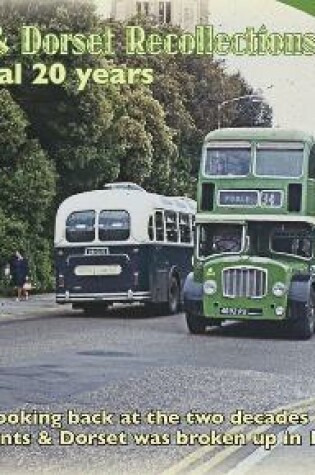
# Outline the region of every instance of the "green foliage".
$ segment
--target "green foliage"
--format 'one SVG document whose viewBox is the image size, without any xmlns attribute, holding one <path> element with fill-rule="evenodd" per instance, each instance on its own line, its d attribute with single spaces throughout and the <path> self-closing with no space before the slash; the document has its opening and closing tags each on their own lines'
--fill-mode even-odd
<svg viewBox="0 0 315 475">
<path fill-rule="evenodd" d="M 175 194 L 189 194 L 194 197 L 197 172 L 199 167 L 201 146 L 205 135 L 218 127 L 218 106 L 224 101 L 245 95 L 256 93 L 239 74 L 228 74 L 224 61 L 219 61 L 210 56 L 182 55 L 162 55 L 126 56 L 125 49 L 124 28 L 129 24 L 141 24 L 147 33 L 156 33 L 160 35 L 167 33 L 183 33 L 179 28 L 168 25 L 156 25 L 144 18 L 137 17 L 124 24 L 116 22 L 104 21 L 103 26 L 111 25 L 121 47 L 118 53 L 117 63 L 133 67 L 153 68 L 155 73 L 155 80 L 151 87 L 153 96 L 164 110 L 164 119 L 171 133 L 170 137 L 174 146 L 173 157 L 165 166 L 161 165 L 160 160 L 164 155 L 160 144 L 160 157 L 152 162 L 152 173 L 150 179 L 146 181 L 146 186 L 150 189 Z M 227 127 L 264 126 L 272 126 L 272 111 L 266 103 L 249 101 L 231 104 L 222 111 L 222 126 Z M 163 174 L 161 180 L 159 174 Z M 160 180 L 164 182 L 162 186 Z"/>
<path fill-rule="evenodd" d="M 44 267 L 39 263 L 46 259 L 47 254 L 48 238 L 46 234 L 47 218 L 47 212 L 51 206 L 55 193 L 55 175 L 54 168 L 36 140 L 27 138 L 27 131 L 28 123 L 23 112 L 14 101 L 8 91 L 1 89 L 0 94 L 1 113 L 0 134 L 1 139 L 0 146 L 0 266 L 2 268 L 16 250 L 23 250 L 34 269 L 41 269 L 42 282 L 47 284 L 51 277 L 52 268 Z M 43 255 L 36 253 L 38 242 L 42 242 L 45 249 Z M 40 275 L 34 272 L 33 277 L 36 281 Z"/>
</svg>

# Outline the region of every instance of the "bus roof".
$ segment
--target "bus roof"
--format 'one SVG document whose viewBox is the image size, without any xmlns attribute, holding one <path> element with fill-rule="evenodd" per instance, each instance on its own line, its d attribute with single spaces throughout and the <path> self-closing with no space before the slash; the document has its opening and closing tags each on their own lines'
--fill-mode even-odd
<svg viewBox="0 0 315 475">
<path fill-rule="evenodd" d="M 262 140 L 275 141 L 279 140 L 284 141 L 293 141 L 313 143 L 315 140 L 314 136 L 310 133 L 292 129 L 270 128 L 223 128 L 210 132 L 205 139 L 205 144 L 212 141 L 230 140 L 237 141 L 264 141 Z"/>
</svg>

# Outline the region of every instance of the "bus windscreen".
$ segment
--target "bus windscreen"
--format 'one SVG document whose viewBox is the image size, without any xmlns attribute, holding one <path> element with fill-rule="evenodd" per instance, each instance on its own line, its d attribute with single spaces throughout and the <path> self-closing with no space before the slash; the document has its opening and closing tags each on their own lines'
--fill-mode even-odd
<svg viewBox="0 0 315 475">
<path fill-rule="evenodd" d="M 210 223 L 206 224 L 198 225 L 199 230 L 198 247 L 199 247 L 198 252 L 199 257 L 204 258 L 208 257 L 212 255 L 228 253 L 240 253 L 244 246 L 243 229 L 243 225 L 225 224 Z"/>
<path fill-rule="evenodd" d="M 251 156 L 251 152 L 250 148 L 227 147 L 217 148 L 211 148 L 207 148 L 207 152 L 205 166 L 205 175 L 210 176 L 247 176 L 250 170 Z"/>
<path fill-rule="evenodd" d="M 302 177 L 303 169 L 303 149 L 297 149 L 283 148 L 279 149 L 275 148 L 267 148 L 258 148 L 256 155 L 256 175 L 262 177 L 298 178 Z"/>
</svg>

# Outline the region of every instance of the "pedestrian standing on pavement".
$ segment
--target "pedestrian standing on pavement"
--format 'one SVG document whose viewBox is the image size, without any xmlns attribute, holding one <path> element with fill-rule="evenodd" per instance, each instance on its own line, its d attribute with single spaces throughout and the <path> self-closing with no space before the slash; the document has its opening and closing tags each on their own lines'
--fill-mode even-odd
<svg viewBox="0 0 315 475">
<path fill-rule="evenodd" d="M 10 265 L 10 272 L 13 284 L 17 290 L 17 301 L 21 300 L 23 297 L 28 301 L 28 292 L 25 287 L 26 281 L 27 283 L 29 270 L 27 259 L 23 257 L 23 255 L 17 250 L 15 254 L 11 260 Z"/>
</svg>

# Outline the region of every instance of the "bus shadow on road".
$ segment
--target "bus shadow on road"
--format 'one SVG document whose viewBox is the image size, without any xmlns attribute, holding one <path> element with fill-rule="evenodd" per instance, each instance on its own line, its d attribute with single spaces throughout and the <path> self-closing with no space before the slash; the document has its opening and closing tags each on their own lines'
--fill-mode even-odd
<svg viewBox="0 0 315 475">
<path fill-rule="evenodd" d="M 169 316 L 157 310 L 149 310 L 145 305 L 123 305 L 111 306 L 107 308 L 102 308 L 93 310 L 93 312 L 87 312 L 80 310 L 74 310 L 64 315 L 69 318 L 95 319 L 118 320 L 148 320 L 157 319 L 168 318 Z"/>
<path fill-rule="evenodd" d="M 205 334 L 209 337 L 219 336 L 227 338 L 255 339 L 260 340 L 288 340 L 297 341 L 290 333 L 290 329 L 287 327 L 278 323 L 268 322 L 235 322 L 233 321 L 222 325 L 221 327 L 208 327 L 208 328 Z"/>
</svg>

